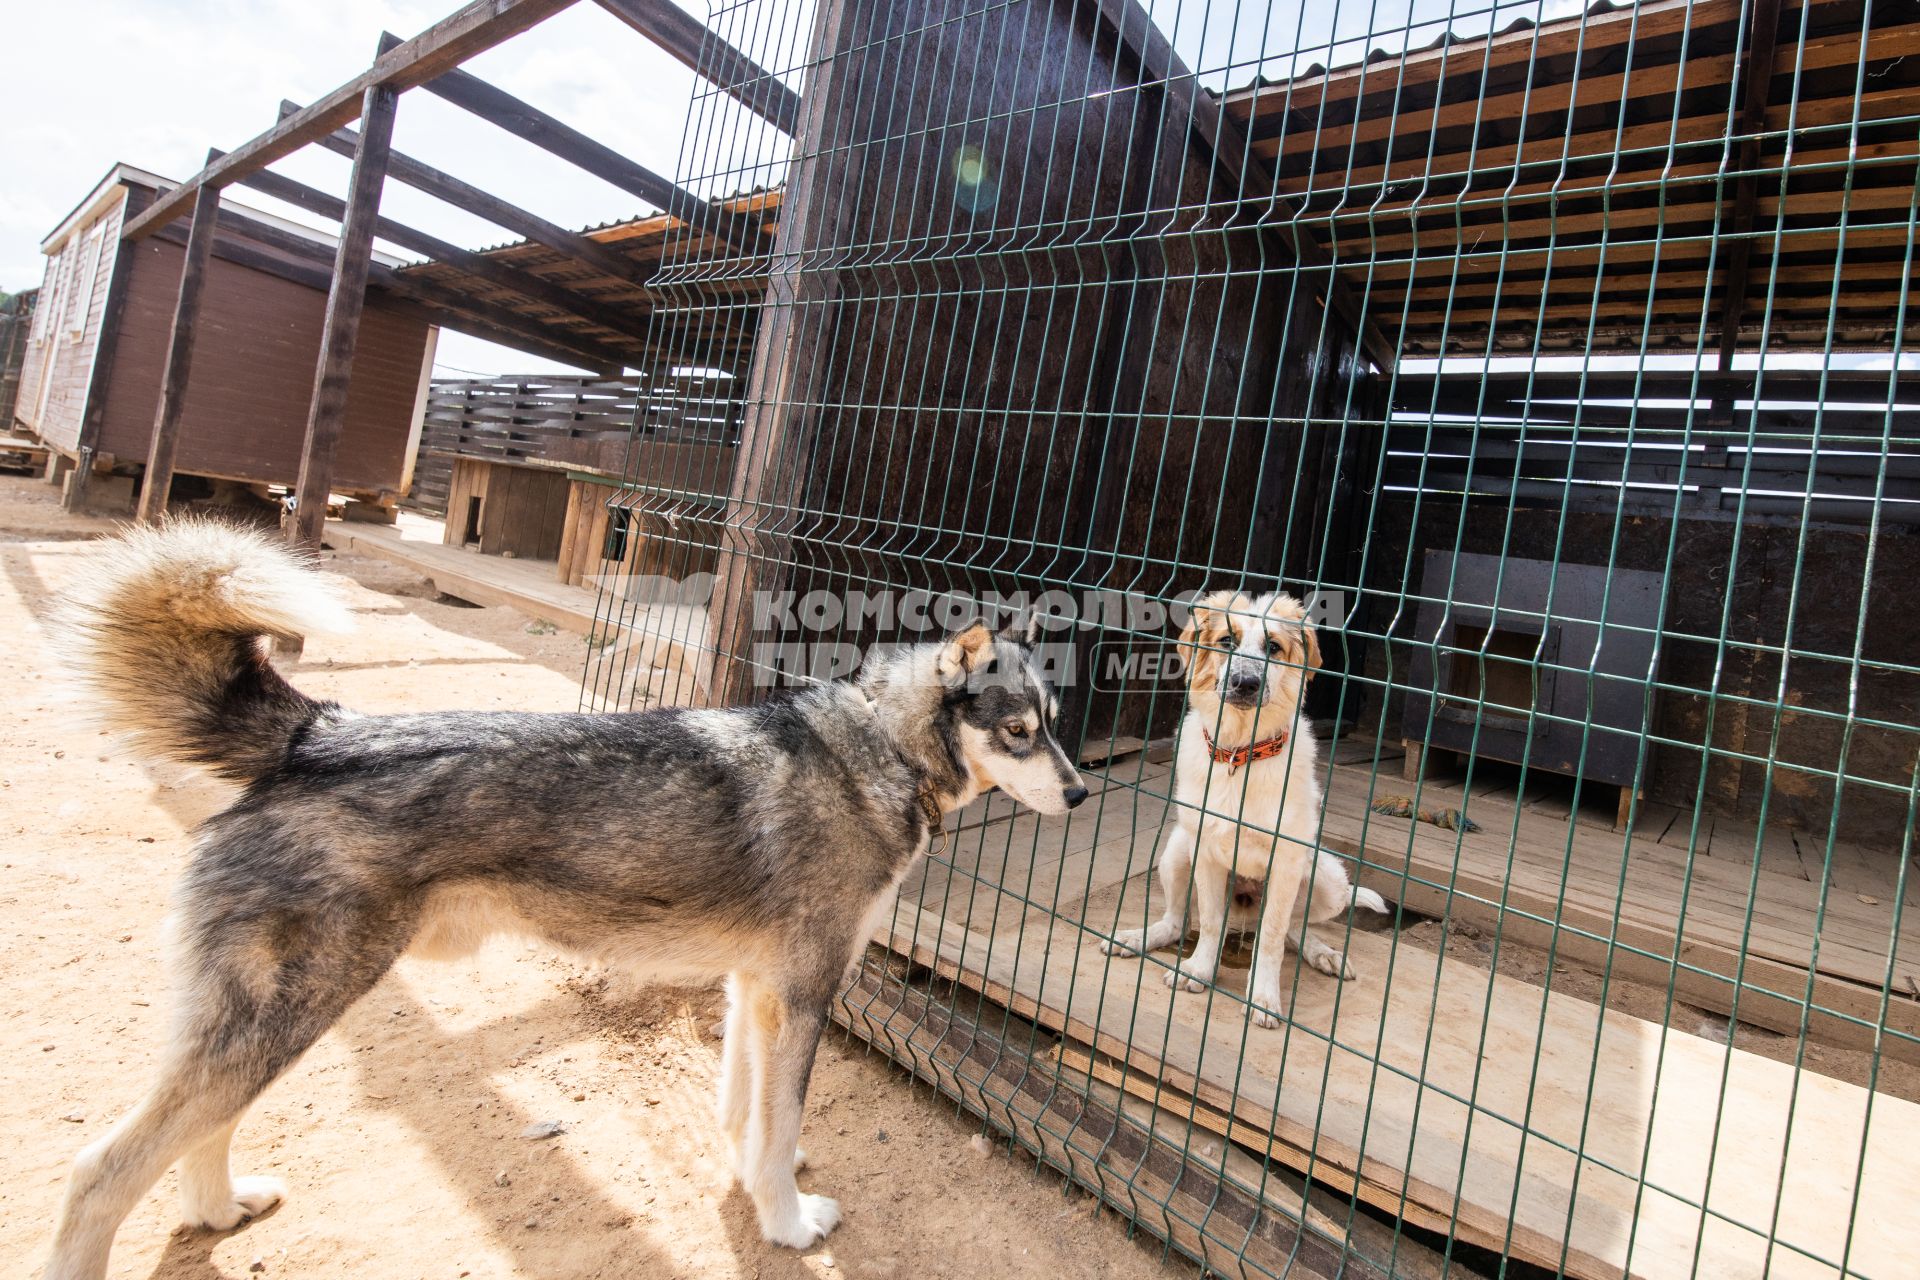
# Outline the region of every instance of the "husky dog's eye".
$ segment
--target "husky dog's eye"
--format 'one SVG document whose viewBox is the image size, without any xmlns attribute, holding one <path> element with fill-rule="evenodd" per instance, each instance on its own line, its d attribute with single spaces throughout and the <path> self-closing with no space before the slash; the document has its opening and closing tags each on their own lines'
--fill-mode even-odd
<svg viewBox="0 0 1920 1280">
<path fill-rule="evenodd" d="M 1004 727 L 1005 733 L 1014 738 L 1025 738 L 1029 732 L 1022 722 L 1014 721 L 1007 723 Z"/>
</svg>

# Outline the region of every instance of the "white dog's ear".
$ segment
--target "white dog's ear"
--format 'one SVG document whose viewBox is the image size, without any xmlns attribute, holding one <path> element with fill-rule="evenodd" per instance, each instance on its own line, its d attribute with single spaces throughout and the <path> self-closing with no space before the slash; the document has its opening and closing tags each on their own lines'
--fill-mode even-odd
<svg viewBox="0 0 1920 1280">
<path fill-rule="evenodd" d="M 1038 643 L 1041 632 L 1039 611 L 1029 611 L 1022 615 L 1016 615 L 1004 626 L 999 634 L 1003 638 L 1031 650 Z"/>
<path fill-rule="evenodd" d="M 1316 629 L 1312 624 L 1303 620 L 1301 624 L 1305 650 L 1306 666 L 1305 679 L 1310 682 L 1314 673 L 1322 667 L 1322 657 Z"/>
<path fill-rule="evenodd" d="M 943 684 L 956 688 L 964 685 L 969 675 L 991 659 L 994 651 L 994 636 L 983 623 L 976 622 L 948 639 L 937 658 L 937 670 Z"/>
<path fill-rule="evenodd" d="M 1190 691 L 1201 692 L 1215 688 L 1224 654 L 1219 652 L 1228 636 L 1227 612 L 1244 603 L 1235 592 L 1222 590 L 1205 594 L 1194 602 L 1190 618 L 1176 640 L 1176 650 L 1185 666 Z"/>
</svg>

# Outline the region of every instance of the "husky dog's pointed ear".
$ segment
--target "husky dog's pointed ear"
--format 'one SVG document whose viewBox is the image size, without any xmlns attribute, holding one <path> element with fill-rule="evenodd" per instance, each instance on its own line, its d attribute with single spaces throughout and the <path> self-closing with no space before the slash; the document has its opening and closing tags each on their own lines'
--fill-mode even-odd
<svg viewBox="0 0 1920 1280">
<path fill-rule="evenodd" d="M 1017 614 L 1009 620 L 999 633 L 1000 637 L 1028 649 L 1032 649 L 1038 643 L 1041 633 L 1039 612 L 1030 610 L 1023 614 Z"/>
<path fill-rule="evenodd" d="M 984 623 L 976 622 L 947 639 L 937 659 L 937 670 L 943 684 L 956 688 L 964 685 L 969 675 L 992 659 L 994 637 Z"/>
</svg>

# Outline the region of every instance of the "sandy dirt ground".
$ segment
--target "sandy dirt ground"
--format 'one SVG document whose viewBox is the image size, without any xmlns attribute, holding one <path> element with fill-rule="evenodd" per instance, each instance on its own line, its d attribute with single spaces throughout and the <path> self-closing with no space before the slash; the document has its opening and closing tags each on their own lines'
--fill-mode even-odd
<svg viewBox="0 0 1920 1280">
<path fill-rule="evenodd" d="M 458 1280 L 462 1277 L 1164 1277 L 1196 1274 L 1025 1159 L 969 1142 L 978 1126 L 837 1031 L 823 1041 L 803 1139 L 815 1162 L 801 1186 L 840 1197 L 846 1220 L 824 1245 L 799 1255 L 762 1244 L 746 1197 L 731 1186 L 710 1120 L 720 1002 L 713 993 L 658 989 L 616 999 L 593 974 L 517 943 L 495 943 L 474 960 L 443 966 L 407 959 L 254 1108 L 235 1139 L 235 1171 L 279 1175 L 292 1189 L 289 1202 L 232 1234 L 178 1233 L 172 1173 L 140 1203 L 121 1230 L 110 1275 L 161 1280 L 280 1277 Z M 227 787 L 176 766 L 136 761 L 62 707 L 44 623 L 60 587 L 108 524 L 64 516 L 47 485 L 0 475 L 0 628 L 9 657 L 0 679 L 0 1152 L 0 1276 L 36 1274 L 72 1155 L 135 1102 L 156 1060 L 168 1012 L 162 928 L 169 888 L 188 855 L 188 830 L 227 802 Z M 371 712 L 460 707 L 574 710 L 584 641 L 511 610 L 439 603 L 422 578 L 373 560 L 335 557 L 329 567 L 349 578 L 359 631 L 312 642 L 288 674 L 304 689 Z M 559 1120 L 565 1132 L 544 1141 L 521 1136 L 531 1125 Z"/>
</svg>

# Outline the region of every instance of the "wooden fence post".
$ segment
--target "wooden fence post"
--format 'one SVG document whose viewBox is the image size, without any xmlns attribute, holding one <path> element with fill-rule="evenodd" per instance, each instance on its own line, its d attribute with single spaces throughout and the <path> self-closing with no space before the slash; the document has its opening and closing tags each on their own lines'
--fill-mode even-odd
<svg viewBox="0 0 1920 1280">
<path fill-rule="evenodd" d="M 397 91 L 386 85 L 374 85 L 363 94 L 360 135 L 328 299 L 296 493 L 291 540 L 296 547 L 317 549 L 320 545 L 335 456 L 345 417 L 351 372 L 371 264 L 373 239 L 397 102 Z"/>
<path fill-rule="evenodd" d="M 136 515 L 139 523 L 154 524 L 163 519 L 174 470 L 174 462 L 206 274 L 217 225 L 220 188 L 206 183 L 196 193 L 170 335 L 167 358 Z M 83 459 L 90 470 L 91 457 Z"/>
</svg>

